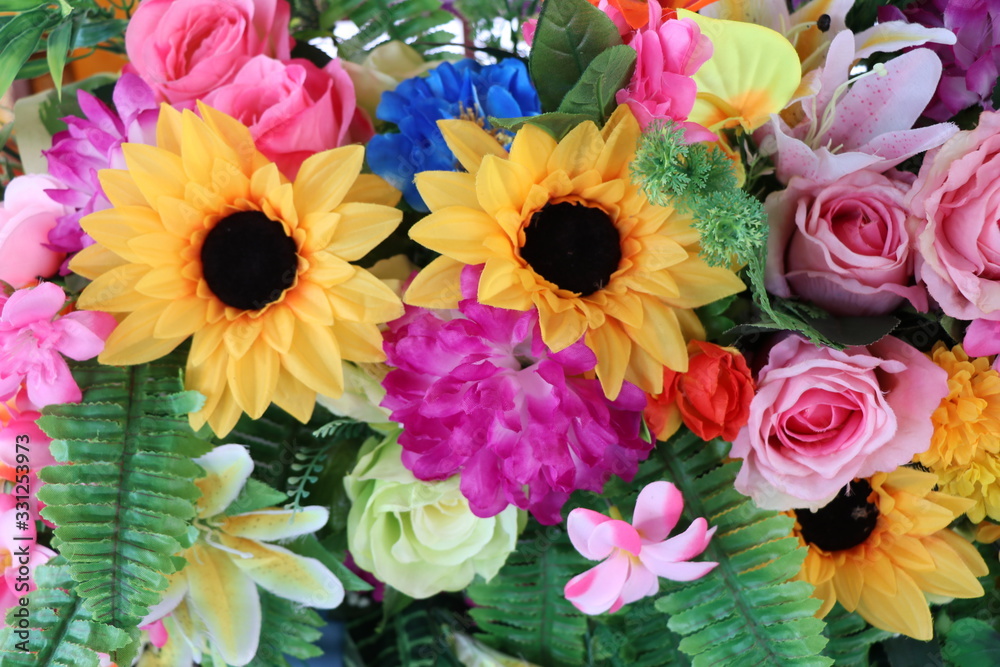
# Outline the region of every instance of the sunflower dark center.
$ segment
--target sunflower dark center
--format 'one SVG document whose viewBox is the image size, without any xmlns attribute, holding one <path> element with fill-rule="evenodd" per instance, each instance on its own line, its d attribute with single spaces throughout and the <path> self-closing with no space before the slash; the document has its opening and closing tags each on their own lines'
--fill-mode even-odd
<svg viewBox="0 0 1000 667">
<path fill-rule="evenodd" d="M 285 289 L 293 285 L 298 263 L 296 243 L 285 232 L 281 224 L 258 211 L 241 211 L 219 221 L 206 237 L 201 250 L 201 259 L 204 277 L 210 289 L 226 305 L 245 310 L 257 310 L 277 300 Z"/>
<path fill-rule="evenodd" d="M 824 507 L 814 512 L 802 509 L 794 510 L 805 541 L 827 551 L 836 551 L 849 549 L 864 542 L 875 529 L 879 514 L 878 508 L 867 500 L 873 489 L 866 480 L 860 480 L 851 483 L 840 492 L 836 498 Z"/>
<path fill-rule="evenodd" d="M 520 250 L 521 257 L 540 275 L 560 288 L 587 296 L 605 287 L 621 261 L 620 236 L 610 217 L 603 210 L 566 202 L 554 204 L 548 204 L 534 215 L 525 230 L 525 244 Z"/>
</svg>

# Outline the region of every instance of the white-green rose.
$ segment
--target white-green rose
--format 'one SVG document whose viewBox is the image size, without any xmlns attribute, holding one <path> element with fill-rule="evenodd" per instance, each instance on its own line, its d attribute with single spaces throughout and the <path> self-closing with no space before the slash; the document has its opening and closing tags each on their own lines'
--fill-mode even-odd
<svg viewBox="0 0 1000 667">
<path fill-rule="evenodd" d="M 387 584 L 414 598 L 426 598 L 442 591 L 458 591 L 469 585 L 477 573 L 488 581 L 497 573 L 513 550 L 524 521 L 515 507 L 511 506 L 493 518 L 478 518 L 470 511 L 467 500 L 460 492 L 458 475 L 440 482 L 424 482 L 416 479 L 401 463 L 402 448 L 397 442 L 398 431 L 381 441 L 371 439 L 362 447 L 356 467 L 345 479 L 345 486 L 352 505 L 348 519 L 348 546 L 356 564 Z"/>
</svg>

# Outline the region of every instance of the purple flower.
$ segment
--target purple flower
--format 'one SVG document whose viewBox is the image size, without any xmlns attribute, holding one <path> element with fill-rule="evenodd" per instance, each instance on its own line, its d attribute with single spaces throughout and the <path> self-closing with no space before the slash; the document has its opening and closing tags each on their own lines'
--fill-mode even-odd
<svg viewBox="0 0 1000 667">
<path fill-rule="evenodd" d="M 888 6 L 879 8 L 879 22 L 902 19 L 929 27 L 942 27 L 952 31 L 958 37 L 955 45 L 932 44 L 928 46 L 940 56 L 943 66 L 943 72 L 934 97 L 924 113 L 926 117 L 939 121 L 947 120 L 969 106 L 978 105 L 993 111 L 992 94 L 1000 69 L 1000 0 L 919 0 L 903 10 Z"/>
<path fill-rule="evenodd" d="M 481 268 L 467 266 L 462 275 L 463 299 L 458 310 L 439 313 L 408 307 L 405 315 L 390 324 L 384 342 L 389 364 L 396 367 L 382 382 L 388 392 L 382 403 L 405 428 L 398 441 L 403 448 L 403 463 L 421 480 L 440 480 L 460 472 L 460 488 L 477 517 L 492 517 L 511 504 L 530 511 L 543 524 L 559 523 L 561 508 L 574 490 L 583 489 L 599 492 L 613 473 L 629 482 L 653 445 L 639 437 L 645 396 L 636 386 L 626 382 L 615 402 L 606 399 L 598 380 L 581 377 L 594 369 L 596 358 L 582 340 L 555 354 L 542 343 L 536 311 L 521 312 L 485 306 L 474 299 Z"/>
<path fill-rule="evenodd" d="M 104 194 L 98 179 L 98 170 L 111 168 L 122 169 L 126 166 L 121 148 L 122 142 L 155 144 L 155 129 L 159 111 L 152 90 L 139 77 L 132 74 L 124 74 L 115 86 L 113 98 L 117 113 L 86 91 L 77 91 L 78 101 L 85 118 L 70 116 L 63 119 L 69 128 L 54 135 L 52 148 L 45 152 L 50 174 L 69 189 L 48 190 L 47 194 L 56 202 L 72 208 L 71 212 L 61 217 L 48 235 L 49 247 L 60 252 L 75 253 L 94 242 L 81 228 L 79 222 L 82 217 L 92 212 L 110 208 L 110 203 Z M 62 273 L 69 273 L 64 263 Z"/>
</svg>

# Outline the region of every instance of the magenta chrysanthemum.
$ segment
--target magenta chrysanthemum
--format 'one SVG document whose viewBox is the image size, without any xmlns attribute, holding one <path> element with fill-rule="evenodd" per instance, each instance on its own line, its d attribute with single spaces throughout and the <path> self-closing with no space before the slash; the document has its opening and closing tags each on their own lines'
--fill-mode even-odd
<svg viewBox="0 0 1000 667">
<path fill-rule="evenodd" d="M 54 135 L 52 148 L 44 152 L 47 159 L 50 174 L 65 185 L 67 189 L 48 190 L 47 194 L 55 201 L 74 210 L 61 217 L 48 236 L 51 249 L 73 254 L 94 242 L 80 227 L 79 220 L 89 213 L 110 208 L 110 203 L 105 196 L 98 180 L 98 170 L 111 168 L 122 169 L 126 167 L 121 147 L 124 142 L 155 144 L 155 129 L 159 111 L 152 90 L 138 76 L 124 73 L 115 86 L 113 97 L 116 111 L 112 111 L 102 102 L 85 91 L 77 91 L 78 101 L 86 118 L 70 117 L 62 118 L 68 129 Z"/>
<path fill-rule="evenodd" d="M 463 300 L 457 310 L 440 313 L 408 307 L 406 315 L 390 324 L 384 342 L 389 364 L 396 367 L 382 382 L 388 392 L 382 404 L 404 428 L 400 438 L 404 464 L 420 479 L 435 480 L 461 474 L 460 488 L 477 517 L 495 516 L 509 504 L 528 510 L 543 524 L 559 523 L 561 508 L 574 490 L 583 489 L 600 492 L 612 473 L 630 481 L 652 446 L 639 435 L 645 396 L 636 386 L 626 382 L 616 401 L 607 400 L 598 380 L 581 377 L 595 367 L 596 356 L 580 341 L 555 354 L 542 343 L 537 314 L 487 307 L 474 300 L 480 269 L 467 266 L 462 277 Z"/>
</svg>

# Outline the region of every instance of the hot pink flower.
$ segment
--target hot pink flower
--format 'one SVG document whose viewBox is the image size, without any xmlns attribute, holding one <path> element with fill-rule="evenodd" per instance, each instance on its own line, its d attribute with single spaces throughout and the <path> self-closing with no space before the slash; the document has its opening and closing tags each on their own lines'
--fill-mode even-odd
<svg viewBox="0 0 1000 667">
<path fill-rule="evenodd" d="M 683 497 L 673 484 L 663 481 L 650 483 L 641 491 L 637 499 L 632 524 L 583 508 L 577 508 L 570 512 L 567 522 L 568 534 L 575 548 L 585 557 L 591 560 L 606 559 L 602 563 L 570 580 L 565 586 L 564 595 L 581 612 L 592 615 L 616 611 L 626 604 L 657 593 L 659 589 L 658 577 L 679 581 L 691 581 L 704 576 L 719 564 L 715 562 L 688 562 L 704 551 L 717 528 L 709 529 L 705 518 L 696 518 L 684 533 L 667 539 L 677 523 L 683 509 Z"/>
<path fill-rule="evenodd" d="M 750 406 L 750 420 L 734 441 L 730 456 L 744 459 L 734 487 L 764 509 L 785 510 L 800 508 L 815 510 L 827 504 L 853 479 L 896 469 L 930 446 L 933 427 L 930 416 L 949 391 L 946 373 L 921 352 L 891 335 L 867 347 L 851 347 L 842 351 L 816 346 L 800 336 L 787 336 L 771 348 L 767 363 L 759 372 L 757 392 Z"/>
<path fill-rule="evenodd" d="M 103 350 L 105 341 L 116 325 L 114 317 L 106 313 L 95 311 L 80 311 L 58 316 L 67 299 L 61 287 L 51 283 L 43 283 L 34 288 L 15 291 L 0 307 L 0 401 L 5 401 L 14 396 L 23 382 L 26 386 L 28 400 L 37 410 L 49 404 L 76 402 L 81 399 L 81 393 L 62 355 L 78 361 L 93 358 Z"/>
<path fill-rule="evenodd" d="M 289 59 L 292 40 L 288 32 L 290 7 L 286 0 L 143 0 L 128 23 L 125 42 L 130 62 L 125 69 L 138 74 L 153 88 L 159 98 L 173 104 L 193 106 L 194 102 L 219 86 L 232 80 L 244 63 L 257 54 L 284 60 Z"/>
<path fill-rule="evenodd" d="M 692 76 L 712 55 L 712 42 L 701 33 L 697 24 L 691 19 L 672 19 L 661 22 L 653 21 L 648 28 L 636 33 L 628 45 L 637 51 L 636 66 L 631 80 L 627 86 L 616 94 L 617 104 L 627 104 L 644 129 L 652 120 L 675 120 L 687 129 L 685 137 L 689 142 L 718 140 L 715 135 L 700 125 L 686 121 L 694 105 L 697 88 Z"/>
<path fill-rule="evenodd" d="M 63 185 L 50 176 L 41 174 L 27 174 L 12 179 L 6 188 L 4 201 L 0 202 L 0 279 L 16 288 L 21 287 L 40 277 L 49 277 L 55 274 L 65 254 L 47 247 L 49 232 L 56 227 L 58 219 L 69 212 L 69 208 L 53 200 L 45 191 L 52 192 Z"/>
<path fill-rule="evenodd" d="M 203 98 L 206 104 L 243 122 L 250 130 L 258 149 L 274 162 L 289 179 L 294 178 L 302 162 L 316 152 L 341 146 L 355 141 L 364 142 L 371 138 L 373 131 L 370 119 L 356 105 L 353 82 L 338 60 L 333 60 L 321 69 L 307 60 L 299 59 L 281 62 L 265 56 L 257 56 L 246 62 L 230 83 L 218 87 Z"/>
</svg>

